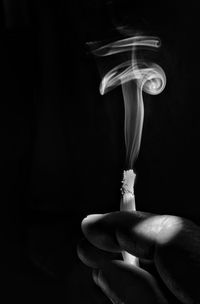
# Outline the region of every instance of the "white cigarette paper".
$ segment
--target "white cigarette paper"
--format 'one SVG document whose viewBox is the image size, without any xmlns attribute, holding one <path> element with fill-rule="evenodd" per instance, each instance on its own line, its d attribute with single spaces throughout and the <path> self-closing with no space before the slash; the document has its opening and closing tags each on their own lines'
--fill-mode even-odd
<svg viewBox="0 0 200 304">
<path fill-rule="evenodd" d="M 134 211 L 136 210 L 135 199 L 134 190 L 134 186 L 136 175 L 132 169 L 130 170 L 124 171 L 123 175 L 122 188 L 122 195 L 120 205 L 120 210 L 123 211 Z M 122 254 L 124 261 L 129 263 L 135 266 L 139 266 L 139 263 L 138 258 L 124 251 Z"/>
</svg>

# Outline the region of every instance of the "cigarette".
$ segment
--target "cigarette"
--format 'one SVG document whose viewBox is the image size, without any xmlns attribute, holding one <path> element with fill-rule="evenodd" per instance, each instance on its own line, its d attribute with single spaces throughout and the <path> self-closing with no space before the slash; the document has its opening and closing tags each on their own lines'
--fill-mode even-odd
<svg viewBox="0 0 200 304">
<path fill-rule="evenodd" d="M 128 170 L 124 171 L 123 175 L 122 186 L 121 190 L 122 194 L 120 205 L 120 211 L 134 211 L 136 210 L 135 199 L 134 190 L 134 186 L 136 175 L 132 169 L 130 170 Z M 127 252 L 123 251 L 122 254 L 124 261 L 129 263 L 135 266 L 139 266 L 139 263 L 138 258 L 132 255 Z"/>
</svg>

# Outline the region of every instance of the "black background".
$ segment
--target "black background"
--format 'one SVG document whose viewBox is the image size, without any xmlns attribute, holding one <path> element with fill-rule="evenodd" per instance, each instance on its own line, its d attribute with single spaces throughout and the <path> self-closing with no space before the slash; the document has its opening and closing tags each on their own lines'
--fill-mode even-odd
<svg viewBox="0 0 200 304">
<path fill-rule="evenodd" d="M 81 237 L 80 222 L 87 214 L 111 212 L 119 208 L 121 178 L 124 165 L 125 153 L 123 133 L 123 102 L 120 87 L 102 97 L 98 91 L 100 80 L 97 62 L 89 52 L 86 42 L 99 40 L 108 41 L 120 37 L 115 27 L 124 26 L 160 37 L 163 43 L 160 51 L 153 59 L 163 67 L 167 77 L 167 85 L 162 94 L 155 96 L 144 95 L 145 114 L 144 129 L 140 153 L 135 166 L 137 177 L 135 190 L 138 210 L 163 214 L 175 214 L 187 217 L 200 224 L 199 191 L 199 53 L 198 49 L 199 35 L 199 16 L 198 7 L 184 4 L 171 6 L 163 1 L 146 4 L 142 1 L 103 1 L 99 0 L 77 1 L 57 1 L 51 4 L 47 1 L 1 1 L 0 67 L 1 81 L 0 99 L 1 149 L 0 167 L 1 181 L 1 270 L 3 280 L 2 288 L 8 299 L 18 299 L 27 303 L 46 302 L 53 299 L 58 303 L 109 303 L 92 283 L 91 271 L 78 260 L 76 253 L 76 244 Z"/>
</svg>

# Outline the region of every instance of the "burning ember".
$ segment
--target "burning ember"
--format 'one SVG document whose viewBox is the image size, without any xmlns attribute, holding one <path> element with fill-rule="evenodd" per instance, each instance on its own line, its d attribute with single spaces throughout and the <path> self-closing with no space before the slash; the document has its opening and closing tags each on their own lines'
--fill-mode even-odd
<svg viewBox="0 0 200 304">
<path fill-rule="evenodd" d="M 121 85 L 123 94 L 125 115 L 124 126 L 126 150 L 126 167 L 129 169 L 124 171 L 122 186 L 122 195 L 120 207 L 120 210 L 125 211 L 132 211 L 136 210 L 135 204 L 134 187 L 135 179 L 136 175 L 133 170 L 134 163 L 138 155 L 140 147 L 142 134 L 144 115 L 144 108 L 142 92 L 145 92 L 152 95 L 156 95 L 162 92 L 166 84 L 166 77 L 162 68 L 158 65 L 154 63 L 148 63 L 136 57 L 136 51 L 143 48 L 153 50 L 159 48 L 161 44 L 159 38 L 155 37 L 138 35 L 110 43 L 94 50 L 93 53 L 97 56 L 110 56 L 120 53 L 129 54 L 130 59 L 123 62 L 111 69 L 103 78 L 100 85 L 100 92 L 102 95 L 120 85 Z M 124 260 L 137 266 L 137 258 L 125 252 L 123 254 Z"/>
</svg>

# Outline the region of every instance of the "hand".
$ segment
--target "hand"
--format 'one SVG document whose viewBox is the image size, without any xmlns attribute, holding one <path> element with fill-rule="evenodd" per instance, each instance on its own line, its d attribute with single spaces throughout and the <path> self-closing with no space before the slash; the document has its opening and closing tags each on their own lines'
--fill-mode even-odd
<svg viewBox="0 0 200 304">
<path fill-rule="evenodd" d="M 182 303 L 200 303 L 200 228 L 189 220 L 171 215 L 156 215 L 139 212 L 114 212 L 103 215 L 91 215 L 85 218 L 82 222 L 82 230 L 86 238 L 78 247 L 78 256 L 86 265 L 93 268 L 93 278 L 95 282 L 109 298 L 114 303 L 137 304 L 160 304 L 169 303 L 168 300 L 159 283 L 150 273 L 143 269 L 132 265 L 120 260 L 116 260 L 116 255 L 124 250 L 142 259 L 148 260 L 153 262 L 157 270 L 162 281 L 170 292 Z"/>
</svg>

